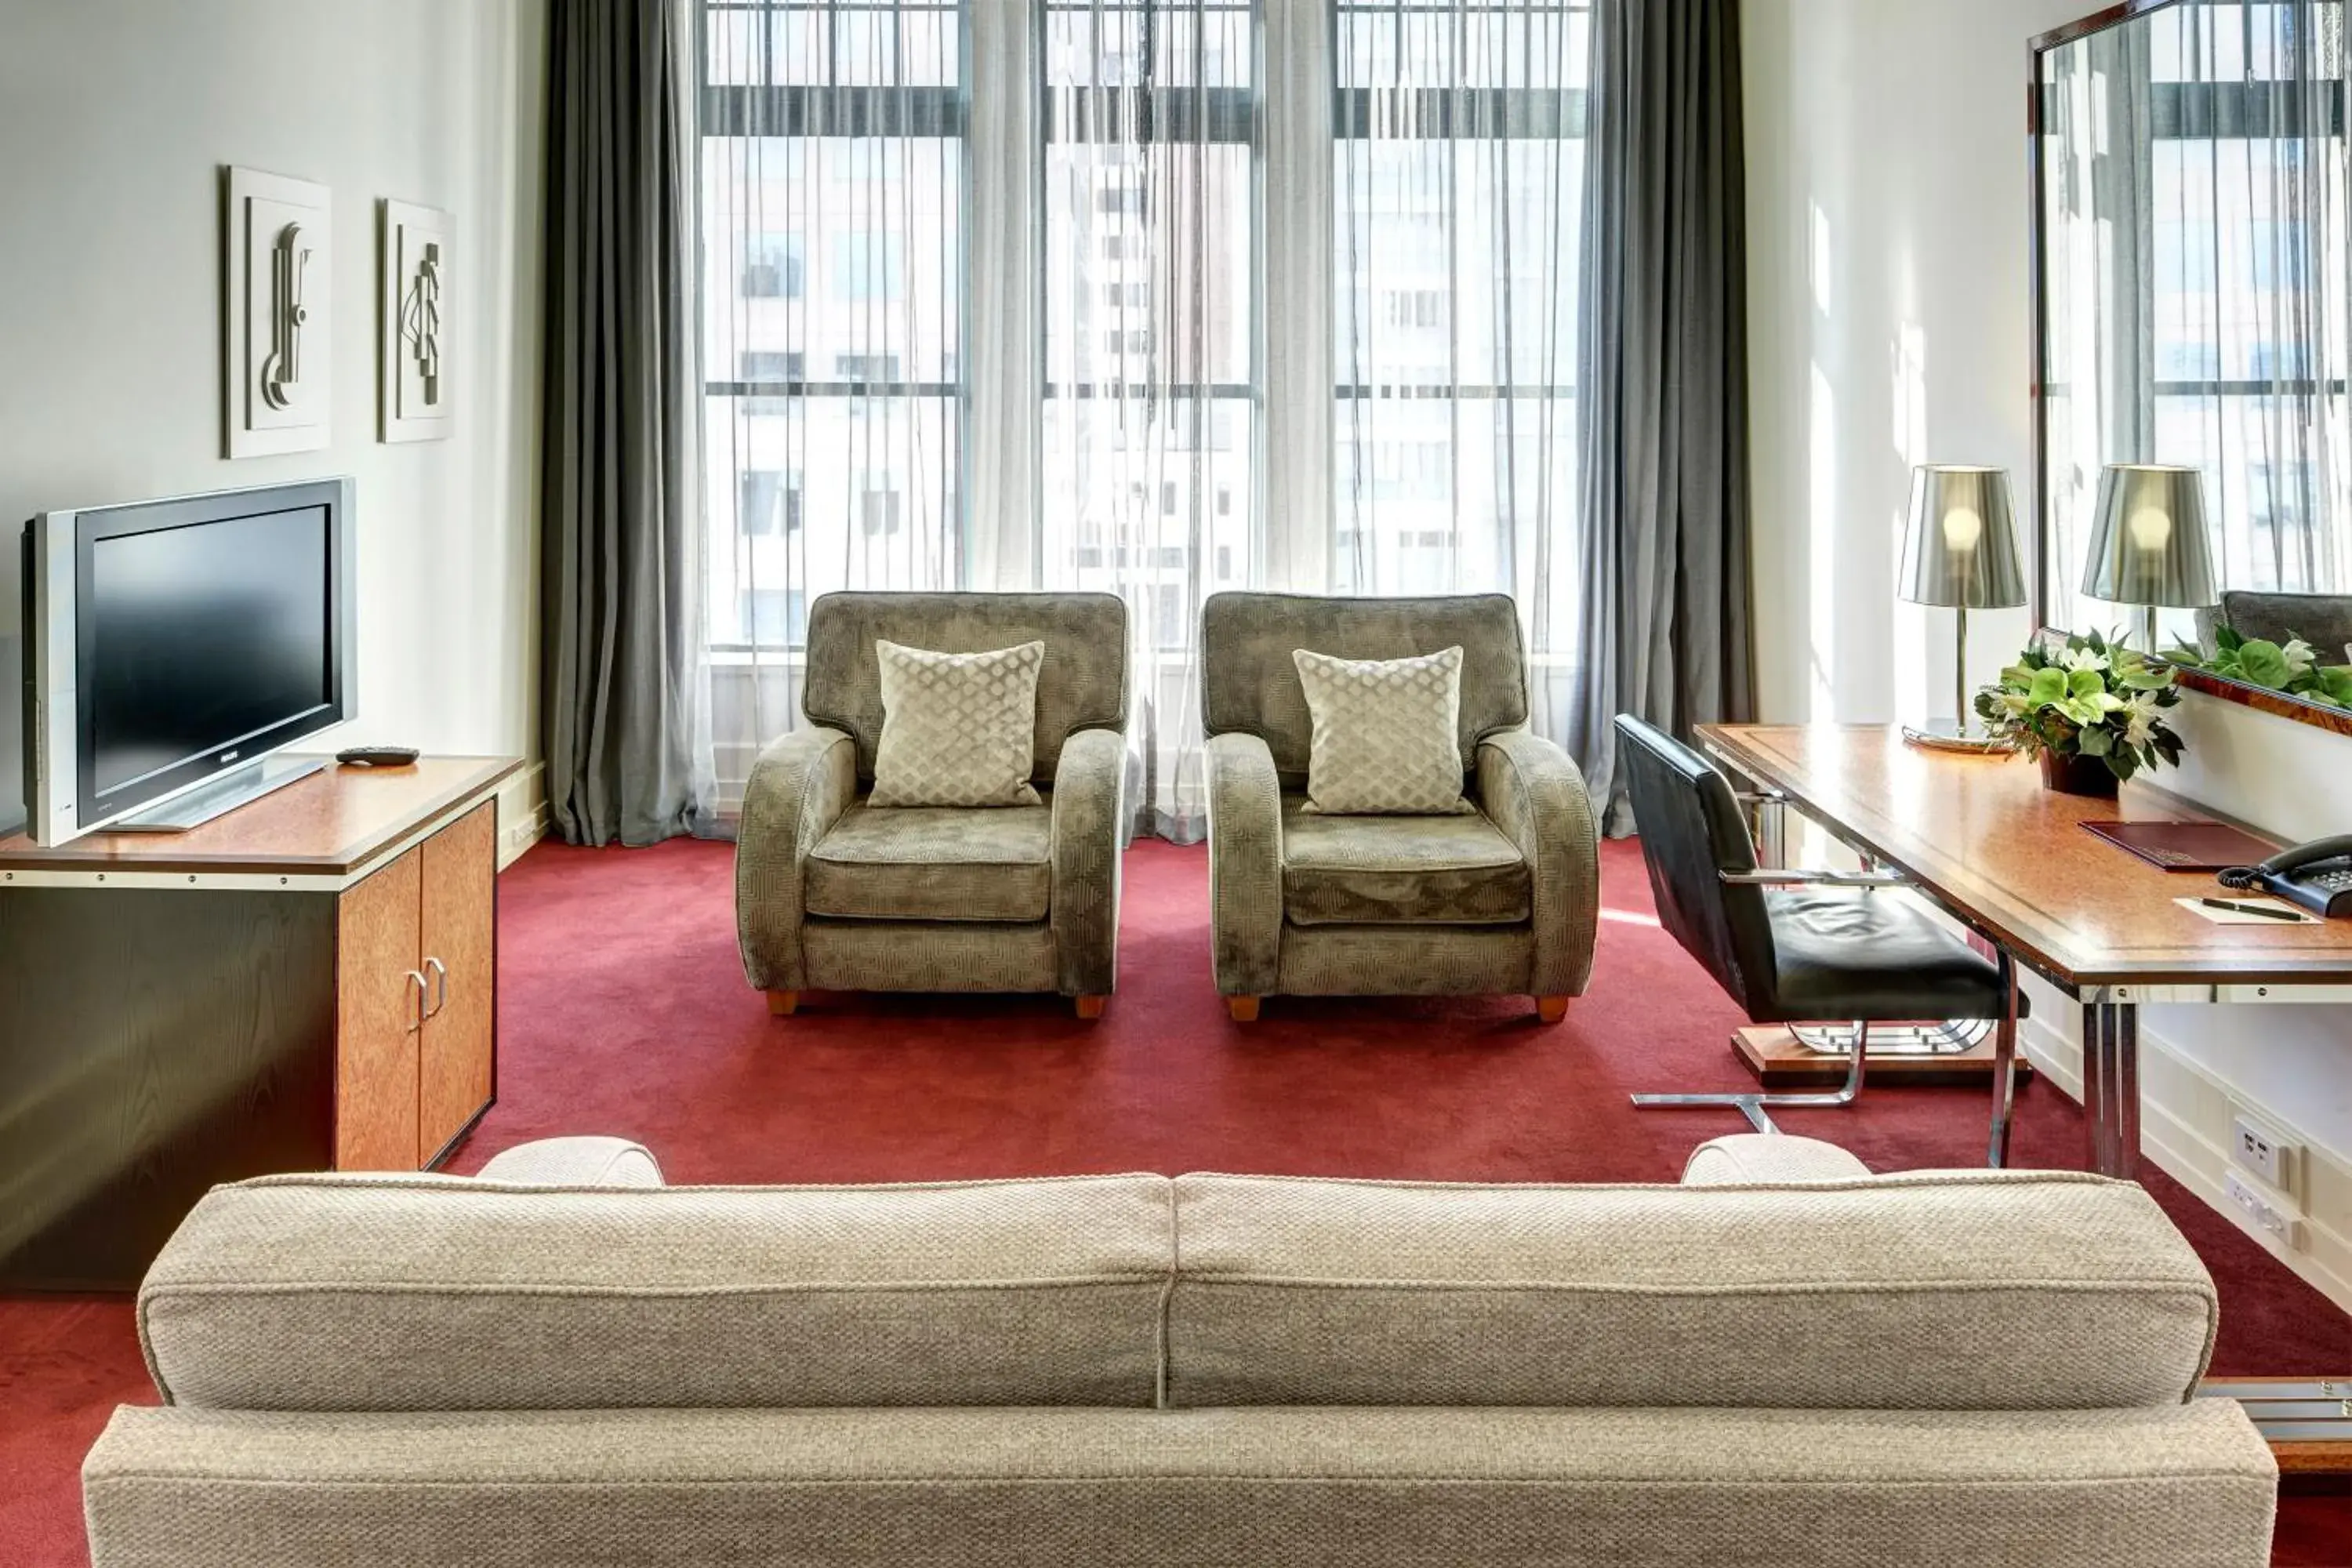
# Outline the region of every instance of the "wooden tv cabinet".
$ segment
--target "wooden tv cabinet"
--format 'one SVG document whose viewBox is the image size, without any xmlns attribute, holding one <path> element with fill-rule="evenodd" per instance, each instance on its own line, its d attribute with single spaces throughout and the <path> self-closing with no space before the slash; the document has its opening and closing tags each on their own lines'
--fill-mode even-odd
<svg viewBox="0 0 2352 1568">
<path fill-rule="evenodd" d="M 521 765 L 513 758 L 428 757 L 400 770 L 331 766 L 184 834 L 95 834 L 47 850 L 20 837 L 0 840 L 0 1289 L 118 1289 L 134 1286 L 163 1241 L 210 1184 L 268 1173 L 322 1169 L 414 1171 L 437 1163 L 494 1100 L 498 787 Z"/>
</svg>

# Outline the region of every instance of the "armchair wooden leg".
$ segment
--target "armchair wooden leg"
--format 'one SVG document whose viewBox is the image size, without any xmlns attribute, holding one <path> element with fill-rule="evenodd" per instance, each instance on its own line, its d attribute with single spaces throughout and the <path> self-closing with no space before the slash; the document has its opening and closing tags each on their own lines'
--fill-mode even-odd
<svg viewBox="0 0 2352 1568">
<path fill-rule="evenodd" d="M 1537 1010 L 1539 1023 L 1545 1026 L 1556 1025 L 1563 1021 L 1566 1016 L 1570 998 L 1564 995 L 1549 995 L 1536 997 Z"/>
<path fill-rule="evenodd" d="M 1255 996 L 1229 995 L 1225 998 L 1231 1018 L 1236 1023 L 1248 1023 L 1256 1021 L 1259 1016 L 1262 998 Z"/>
<path fill-rule="evenodd" d="M 1076 1016 L 1083 1020 L 1097 1020 L 1103 1016 L 1108 997 L 1102 995 L 1080 995 L 1074 998 Z"/>
<path fill-rule="evenodd" d="M 771 990 L 766 993 L 769 1009 L 772 1016 L 787 1016 L 794 1014 L 798 1006 L 800 993 L 794 990 Z"/>
</svg>

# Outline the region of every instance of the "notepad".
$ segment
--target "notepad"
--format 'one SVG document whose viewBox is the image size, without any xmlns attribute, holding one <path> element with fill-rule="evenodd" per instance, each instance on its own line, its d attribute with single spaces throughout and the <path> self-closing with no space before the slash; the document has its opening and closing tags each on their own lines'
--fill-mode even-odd
<svg viewBox="0 0 2352 1568">
<path fill-rule="evenodd" d="M 2229 825 L 2211 821 L 2084 821 L 2081 826 L 2167 871 L 2209 871 L 2257 864 L 2275 855 L 2282 846 Z"/>
</svg>

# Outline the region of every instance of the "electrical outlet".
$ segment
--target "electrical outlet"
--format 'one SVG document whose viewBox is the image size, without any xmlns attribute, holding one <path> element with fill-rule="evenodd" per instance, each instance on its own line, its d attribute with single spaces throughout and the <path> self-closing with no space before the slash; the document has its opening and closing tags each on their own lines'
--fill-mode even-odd
<svg viewBox="0 0 2352 1568">
<path fill-rule="evenodd" d="M 2232 1118 L 2230 1153 L 2231 1162 L 2271 1186 L 2284 1192 L 2293 1190 L 2289 1176 L 2289 1163 L 2294 1150 L 2273 1131 L 2243 1113 L 2234 1113 Z"/>
<path fill-rule="evenodd" d="M 2234 1171 L 2225 1173 L 2224 1191 L 2227 1197 L 2259 1232 L 2266 1235 L 2281 1246 L 2291 1250 L 2300 1250 L 2303 1244 L 2301 1225 L 2277 1199 L 2282 1195 L 2264 1193 Z"/>
</svg>

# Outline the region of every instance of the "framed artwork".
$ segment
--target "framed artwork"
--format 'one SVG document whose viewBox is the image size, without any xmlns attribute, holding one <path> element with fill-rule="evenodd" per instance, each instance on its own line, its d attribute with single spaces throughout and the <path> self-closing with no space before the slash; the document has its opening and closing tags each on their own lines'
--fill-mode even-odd
<svg viewBox="0 0 2352 1568">
<path fill-rule="evenodd" d="M 225 456 L 232 458 L 320 449 L 330 441 L 332 323 L 330 305 L 332 255 L 331 192 L 321 184 L 243 168 L 225 168 L 223 239 Z"/>
<path fill-rule="evenodd" d="M 450 434 L 451 387 L 446 359 L 452 225 L 447 212 L 387 199 L 381 203 L 380 437 L 386 443 L 443 439 Z"/>
</svg>

